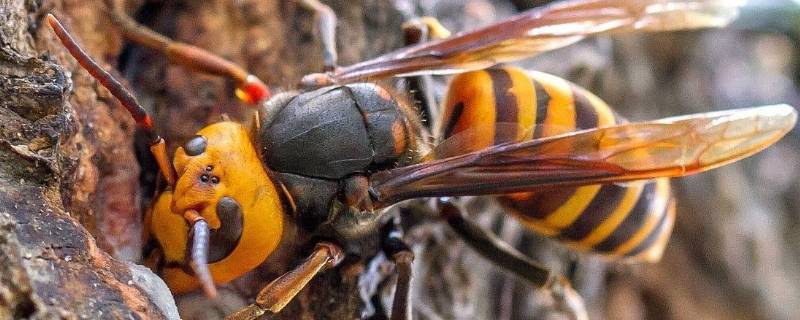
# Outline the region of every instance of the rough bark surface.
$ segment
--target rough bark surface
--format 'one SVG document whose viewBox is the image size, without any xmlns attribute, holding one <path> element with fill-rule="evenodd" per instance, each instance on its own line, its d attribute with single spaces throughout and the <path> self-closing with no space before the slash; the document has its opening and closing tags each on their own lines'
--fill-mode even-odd
<svg viewBox="0 0 800 320">
<path fill-rule="evenodd" d="M 63 52 L 54 37 L 41 26 L 45 12 L 52 11 L 62 16 L 79 17 L 86 29 L 99 21 L 95 15 L 84 15 L 67 4 L 37 1 L 2 0 L 0 6 L 0 97 L 0 230 L 0 318 L 162 318 L 166 315 L 156 304 L 161 298 L 136 285 L 155 276 L 114 259 L 100 249 L 98 243 L 88 230 L 99 231 L 92 201 L 97 195 L 98 181 L 105 177 L 116 175 L 114 166 L 103 172 L 98 171 L 98 165 L 105 155 L 121 153 L 132 159 L 132 149 L 122 126 L 109 119 L 109 107 L 100 102 L 94 84 L 85 76 L 70 77 L 70 72 L 75 70 L 75 63 L 50 52 Z M 86 46 L 92 53 L 107 52 L 100 44 L 108 41 L 97 41 Z M 135 182 L 136 164 L 130 161 L 121 165 L 133 170 Z M 126 207 L 126 214 L 135 216 L 139 212 Z M 113 186 L 113 182 L 105 182 L 104 189 Z M 135 203 L 136 199 L 128 199 L 127 204 Z M 136 184 L 127 184 L 127 188 L 135 188 Z M 105 40 L 114 36 L 103 34 Z"/>
<path fill-rule="evenodd" d="M 93 57 L 127 81 L 145 107 L 155 115 L 156 125 L 173 149 L 202 127 L 226 116 L 246 122 L 248 112 L 233 98 L 231 82 L 168 65 L 161 54 L 127 44 L 105 16 L 103 0 L 0 0 L 0 318 L 176 318 L 172 296 L 147 270 L 119 261 L 140 259 L 141 212 L 154 191 L 155 169 L 125 111 L 66 55 L 42 20 L 47 11 L 58 15 Z M 618 265 L 590 255 L 578 255 L 524 230 L 489 199 L 477 197 L 466 202 L 474 217 L 555 271 L 569 276 L 586 300 L 592 319 L 792 319 L 800 316 L 800 250 L 797 231 L 800 171 L 792 165 L 800 158 L 797 132 L 756 159 L 677 183 L 679 217 L 673 238 L 661 264 L 636 266 Z M 778 102 L 800 103 L 797 87 L 798 31 L 790 30 L 780 34 L 729 32 L 691 33 L 592 40 L 533 59 L 524 66 L 556 74 L 588 87 L 631 119 L 642 120 L 707 110 L 707 106 L 737 107 Z M 302 75 L 322 69 L 322 57 L 312 14 L 298 7 L 294 1 L 266 0 L 156 1 L 128 1 L 127 10 L 141 22 L 173 38 L 201 46 L 245 66 L 273 87 L 291 89 Z M 539 291 L 503 272 L 470 250 L 441 224 L 427 223 L 408 230 L 408 240 L 415 244 L 414 314 L 419 319 L 567 319 L 550 293 Z M 400 46 L 399 28 L 403 15 L 396 10 L 438 16 L 452 30 L 470 29 L 514 13 L 512 3 L 523 8 L 548 1 L 428 0 L 325 0 L 339 16 L 338 41 L 341 65 L 353 63 Z M 284 319 L 355 319 L 389 307 L 391 299 L 391 265 L 380 256 L 367 263 L 352 261 L 315 279 L 278 317 Z M 290 247 L 275 255 L 267 266 L 221 289 L 222 299 L 213 304 L 197 293 L 176 298 L 183 319 L 218 318 L 249 302 L 260 287 L 301 258 L 302 251 Z M 441 94 L 445 81 L 439 78 L 437 91 Z"/>
</svg>

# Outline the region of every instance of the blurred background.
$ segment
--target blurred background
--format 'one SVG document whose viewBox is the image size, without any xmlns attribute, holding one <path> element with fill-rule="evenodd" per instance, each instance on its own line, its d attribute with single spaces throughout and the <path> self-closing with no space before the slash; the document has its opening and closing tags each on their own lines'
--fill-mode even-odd
<svg viewBox="0 0 800 320">
<path fill-rule="evenodd" d="M 602 258 L 568 252 L 560 246 L 521 230 L 515 221 L 500 218 L 503 210 L 476 198 L 471 207 L 474 215 L 525 252 L 568 276 L 585 299 L 591 319 L 800 319 L 800 211 L 796 202 L 800 199 L 800 133 L 796 129 L 780 142 L 752 158 L 704 174 L 673 180 L 677 199 L 677 220 L 673 236 L 661 262 L 651 265 L 627 265 L 606 262 Z M 595 38 L 518 63 L 523 67 L 548 72 L 576 82 L 598 95 L 629 120 L 648 120 L 675 115 L 780 103 L 798 104 L 798 37 L 800 30 L 800 5 L 793 1 L 753 0 L 743 9 L 739 19 L 726 29 Z M 418 304 L 422 318 L 543 319 L 566 318 L 549 296 L 531 292 L 531 288 L 500 272 L 472 253 L 451 250 L 460 244 L 436 242 L 446 249 L 425 248 L 423 261 L 440 267 L 419 271 L 428 277 L 418 282 Z M 436 17 L 451 30 L 472 29 L 523 10 L 550 2 L 533 0 L 499 1 L 478 0 L 458 1 L 399 1 L 395 2 L 401 9 Z M 467 289 L 444 299 L 438 296 L 437 286 L 462 286 Z M 444 260 L 461 259 L 459 266 L 470 266 L 460 274 Z"/>
</svg>

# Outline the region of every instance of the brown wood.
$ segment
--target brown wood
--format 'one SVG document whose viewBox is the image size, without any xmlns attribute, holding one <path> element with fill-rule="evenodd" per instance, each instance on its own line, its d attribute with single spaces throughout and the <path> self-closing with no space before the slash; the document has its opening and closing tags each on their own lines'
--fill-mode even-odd
<svg viewBox="0 0 800 320">
<path fill-rule="evenodd" d="M 142 179 L 135 149 L 135 125 L 129 114 L 66 53 L 44 21 L 45 13 L 55 13 L 99 64 L 120 79 L 119 65 L 126 64 L 127 84 L 146 108 L 154 113 L 153 122 L 167 142 L 170 154 L 198 129 L 227 115 L 234 119 L 246 120 L 244 109 L 232 94 L 232 84 L 216 77 L 199 75 L 178 66 L 166 66 L 166 59 L 151 50 L 133 47 L 124 62 L 119 58 L 124 46 L 120 31 L 103 13 L 103 1 L 66 1 L 0 0 L 0 6 L 10 13 L 0 18 L 0 97 L 0 237 L 0 287 L 12 293 L 0 299 L 0 318 L 31 316 L 43 318 L 78 317 L 99 318 L 103 316 L 164 318 L 156 303 L 169 305 L 171 297 L 165 288 L 146 290 L 135 286 L 148 275 L 138 267 L 132 270 L 115 258 L 138 259 L 141 249 L 141 213 L 153 191 L 156 174 L 152 160 L 145 159 Z M 142 2 L 128 1 L 128 12 L 144 11 L 149 26 L 178 39 L 208 49 L 243 66 L 275 87 L 291 88 L 303 74 L 322 70 L 323 60 L 313 16 L 293 2 L 256 0 L 240 1 L 221 0 L 198 2 L 158 2 L 141 8 Z M 328 3 L 339 15 L 339 27 L 350 31 L 339 35 L 339 60 L 349 64 L 400 46 L 400 16 L 387 1 L 333 1 Z M 357 298 L 356 273 L 352 273 L 339 290 L 329 290 L 331 281 L 342 281 L 335 273 L 313 282 L 314 290 L 301 292 L 302 300 L 289 306 L 288 320 L 301 314 L 340 319 L 356 314 L 358 303 L 308 303 L 314 299 L 352 301 Z M 279 260 L 254 278 L 244 279 L 259 287 L 276 276 L 274 269 L 287 269 L 296 256 L 287 248 Z M 149 141 L 139 139 L 145 158 Z"/>
<path fill-rule="evenodd" d="M 164 287 L 145 289 L 144 282 L 153 282 L 152 274 L 113 258 L 101 248 L 123 256 L 135 256 L 139 246 L 138 241 L 138 200 L 129 196 L 137 193 L 138 167 L 130 145 L 133 123 L 126 111 L 111 101 L 108 93 L 95 90 L 96 84 L 84 73 L 77 73 L 70 81 L 68 72 L 77 71 L 77 63 L 67 56 L 44 20 L 45 13 L 52 11 L 86 23 L 75 26 L 84 32 L 92 24 L 105 25 L 94 13 L 59 3 L 9 0 L 0 2 L 5 13 L 0 18 L 0 83 L 0 95 L 3 101 L 0 105 L 0 242 L 0 291 L 8 292 L 0 301 L 0 318 L 62 318 L 137 317 L 158 319 L 169 317 L 159 305 L 172 304 Z M 88 48 L 90 52 L 116 52 L 120 40 L 110 33 L 95 29 L 95 41 Z M 113 233 L 118 237 L 95 239 L 92 234 Z"/>
</svg>

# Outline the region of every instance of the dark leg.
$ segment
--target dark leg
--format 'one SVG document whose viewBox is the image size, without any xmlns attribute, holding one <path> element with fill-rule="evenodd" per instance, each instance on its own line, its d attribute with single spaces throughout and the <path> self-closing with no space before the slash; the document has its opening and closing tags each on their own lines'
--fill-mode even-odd
<svg viewBox="0 0 800 320">
<path fill-rule="evenodd" d="M 438 119 L 439 113 L 438 106 L 433 95 L 432 84 L 432 76 L 426 75 L 406 78 L 407 80 L 408 89 L 412 96 L 414 101 L 418 102 L 424 122 L 428 124 L 430 130 L 433 128 L 433 120 Z M 428 26 L 420 19 L 414 19 L 404 23 L 402 27 L 404 33 L 405 45 L 409 46 L 429 41 L 430 37 Z"/>
<path fill-rule="evenodd" d="M 412 273 L 412 264 L 415 256 L 408 246 L 402 239 L 402 232 L 396 217 L 395 219 L 384 227 L 384 238 L 382 245 L 384 253 L 393 260 L 398 277 L 396 287 L 395 294 L 392 306 L 391 317 L 392 320 L 407 320 L 411 319 L 411 303 L 410 296 Z"/>
<path fill-rule="evenodd" d="M 412 308 L 410 288 L 411 287 L 412 271 L 412 265 L 414 258 L 414 254 L 409 250 L 403 250 L 392 255 L 392 259 L 395 264 L 398 277 L 392 309 L 391 318 L 393 320 L 407 320 L 411 319 L 411 312 Z"/>
<path fill-rule="evenodd" d="M 324 64 L 324 72 L 333 72 L 337 66 L 338 60 L 338 55 L 336 47 L 335 34 L 337 22 L 337 18 L 334 12 L 331 8 L 317 0 L 299 0 L 299 4 L 306 9 L 312 11 L 315 15 L 322 44 Z"/>
<path fill-rule="evenodd" d="M 163 52 L 171 62 L 185 67 L 191 70 L 231 78 L 237 85 L 236 96 L 245 103 L 256 105 L 269 98 L 270 94 L 268 87 L 257 77 L 249 73 L 243 68 L 230 61 L 201 48 L 172 40 L 146 27 L 139 24 L 124 12 L 123 0 L 105 0 L 111 18 L 116 25 L 120 27 L 127 38 L 140 45 Z"/>
<path fill-rule="evenodd" d="M 257 296 L 255 303 L 250 305 L 231 315 L 225 318 L 231 320 L 235 320 L 254 319 L 266 313 L 275 314 L 279 312 L 319 273 L 335 266 L 343 259 L 344 255 L 340 247 L 331 243 L 323 242 L 317 245 L 311 255 L 302 263 L 294 269 L 274 280 L 261 290 Z"/>
<path fill-rule="evenodd" d="M 433 93 L 433 78 L 429 75 L 418 76 L 407 78 L 408 89 L 413 95 L 413 99 L 418 102 L 422 113 L 423 119 L 428 125 L 430 130 L 435 127 L 434 121 L 440 118 L 441 111 Z M 441 25 L 435 18 L 429 17 L 423 17 L 410 20 L 404 23 L 402 27 L 404 33 L 405 45 L 410 46 L 429 41 L 448 37 L 451 33 Z"/>
<path fill-rule="evenodd" d="M 457 234 L 476 251 L 494 263 L 512 273 L 530 282 L 537 287 L 544 287 L 550 285 L 550 272 L 545 267 L 540 266 L 489 231 L 469 220 L 464 217 L 461 209 L 450 201 L 444 199 L 440 201 L 441 215 Z"/>
<path fill-rule="evenodd" d="M 460 208 L 448 199 L 442 198 L 439 203 L 441 215 L 458 235 L 477 252 L 497 265 L 517 276 L 528 281 L 536 287 L 545 289 L 551 292 L 557 303 L 559 309 L 571 315 L 571 319 L 580 320 L 588 319 L 582 297 L 571 287 L 569 280 L 562 276 L 553 276 L 548 269 L 540 266 L 489 231 L 465 218 Z"/>
</svg>

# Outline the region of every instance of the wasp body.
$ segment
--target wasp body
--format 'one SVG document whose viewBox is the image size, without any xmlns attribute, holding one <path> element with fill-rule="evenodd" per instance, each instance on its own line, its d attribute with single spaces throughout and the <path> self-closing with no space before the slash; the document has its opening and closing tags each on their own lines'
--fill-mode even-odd
<svg viewBox="0 0 800 320">
<path fill-rule="evenodd" d="M 480 150 L 501 143 L 523 141 L 592 128 L 612 126 L 625 122 L 600 98 L 568 81 L 540 72 L 527 72 L 511 66 L 463 73 L 452 79 L 446 99 L 440 137 L 447 139 L 466 131 L 479 131 L 463 141 L 467 146 L 462 150 Z M 638 258 L 642 260 L 657 261 L 663 251 L 674 220 L 674 208 L 668 179 L 658 179 L 620 184 L 593 185 L 556 190 L 545 193 L 516 193 L 500 197 L 501 201 L 523 224 L 541 234 L 559 239 L 580 250 L 597 252 L 614 257 Z"/>
<path fill-rule="evenodd" d="M 215 283 L 224 284 L 253 269 L 267 258 L 280 240 L 285 210 L 306 231 L 314 235 L 338 240 L 350 254 L 372 254 L 378 245 L 365 248 L 358 245 L 358 238 L 374 236 L 380 228 L 374 227 L 382 215 L 349 209 L 360 204 L 349 199 L 369 199 L 368 190 L 357 183 L 371 172 L 391 168 L 414 157 L 419 131 L 413 111 L 399 102 L 380 86 L 367 83 L 358 83 L 342 86 L 330 86 L 307 92 L 279 95 L 266 103 L 256 131 L 249 131 L 239 124 L 228 122 L 218 123 L 203 129 L 176 151 L 174 163 L 178 177 L 174 192 L 168 191 L 160 195 L 147 222 L 165 257 L 160 269 L 169 286 L 178 294 L 199 288 L 200 283 L 181 268 L 186 256 L 185 243 L 189 242 L 188 226 L 175 229 L 167 226 L 181 225 L 184 218 L 176 213 L 194 209 L 208 222 L 211 229 L 208 264 Z"/>
<path fill-rule="evenodd" d="M 699 173 L 751 155 L 781 139 L 796 124 L 797 112 L 785 105 L 690 115 L 637 123 L 626 123 L 600 99 L 573 84 L 549 75 L 506 67 L 482 69 L 573 43 L 588 35 L 636 31 L 656 31 L 721 26 L 736 16 L 738 1 L 653 0 L 577 0 L 554 3 L 471 32 L 413 45 L 349 67 L 336 67 L 332 11 L 317 0 L 298 0 L 299 4 L 318 13 L 327 73 L 304 76 L 302 91 L 279 94 L 266 101 L 269 90 L 260 80 L 227 60 L 190 45 L 175 42 L 138 25 L 110 0 L 111 14 L 131 40 L 167 54 L 172 61 L 196 71 L 228 77 L 237 85 L 236 96 L 257 107 L 253 129 L 228 121 L 207 126 L 177 150 L 171 163 L 164 142 L 156 133 L 150 117 L 125 88 L 87 56 L 52 15 L 49 23 L 73 57 L 125 106 L 151 141 L 151 150 L 167 185 L 147 215 L 148 230 L 158 245 L 149 260 L 176 295 L 202 287 L 208 296 L 216 296 L 216 287 L 257 268 L 282 244 L 307 241 L 314 246 L 305 260 L 264 287 L 252 304 L 232 315 L 231 319 L 250 319 L 282 310 L 315 275 L 339 264 L 346 254 L 365 260 L 381 251 L 395 263 L 398 274 L 391 318 L 408 320 L 412 254 L 396 221 L 403 216 L 384 217 L 388 207 L 408 199 L 440 198 L 432 207 L 468 244 L 498 265 L 542 288 L 560 285 L 546 270 L 464 217 L 453 197 L 497 195 L 514 216 L 531 229 L 561 240 L 574 247 L 626 259 L 654 261 L 660 257 L 674 220 L 674 207 L 667 178 Z M 439 142 L 428 155 L 420 155 L 427 129 L 419 123 L 415 110 L 381 87 L 363 81 L 390 77 L 467 71 L 451 81 L 442 118 L 434 120 Z M 301 237 L 284 231 L 294 224 L 301 226 Z"/>
<path fill-rule="evenodd" d="M 366 83 L 357 83 L 341 86 L 331 86 L 295 95 L 279 96 L 270 101 L 262 112 L 264 116 L 258 134 L 261 154 L 265 164 L 279 175 L 297 204 L 296 215 L 307 229 L 315 229 L 317 225 L 338 213 L 331 213 L 329 209 L 333 200 L 344 202 L 346 207 L 356 205 L 354 198 L 368 200 L 366 185 L 358 186 L 359 180 L 363 180 L 372 172 L 388 169 L 413 160 L 420 129 L 413 110 L 401 103 L 386 90 L 377 85 Z M 354 232 L 337 229 L 337 233 L 350 234 Z"/>
</svg>

